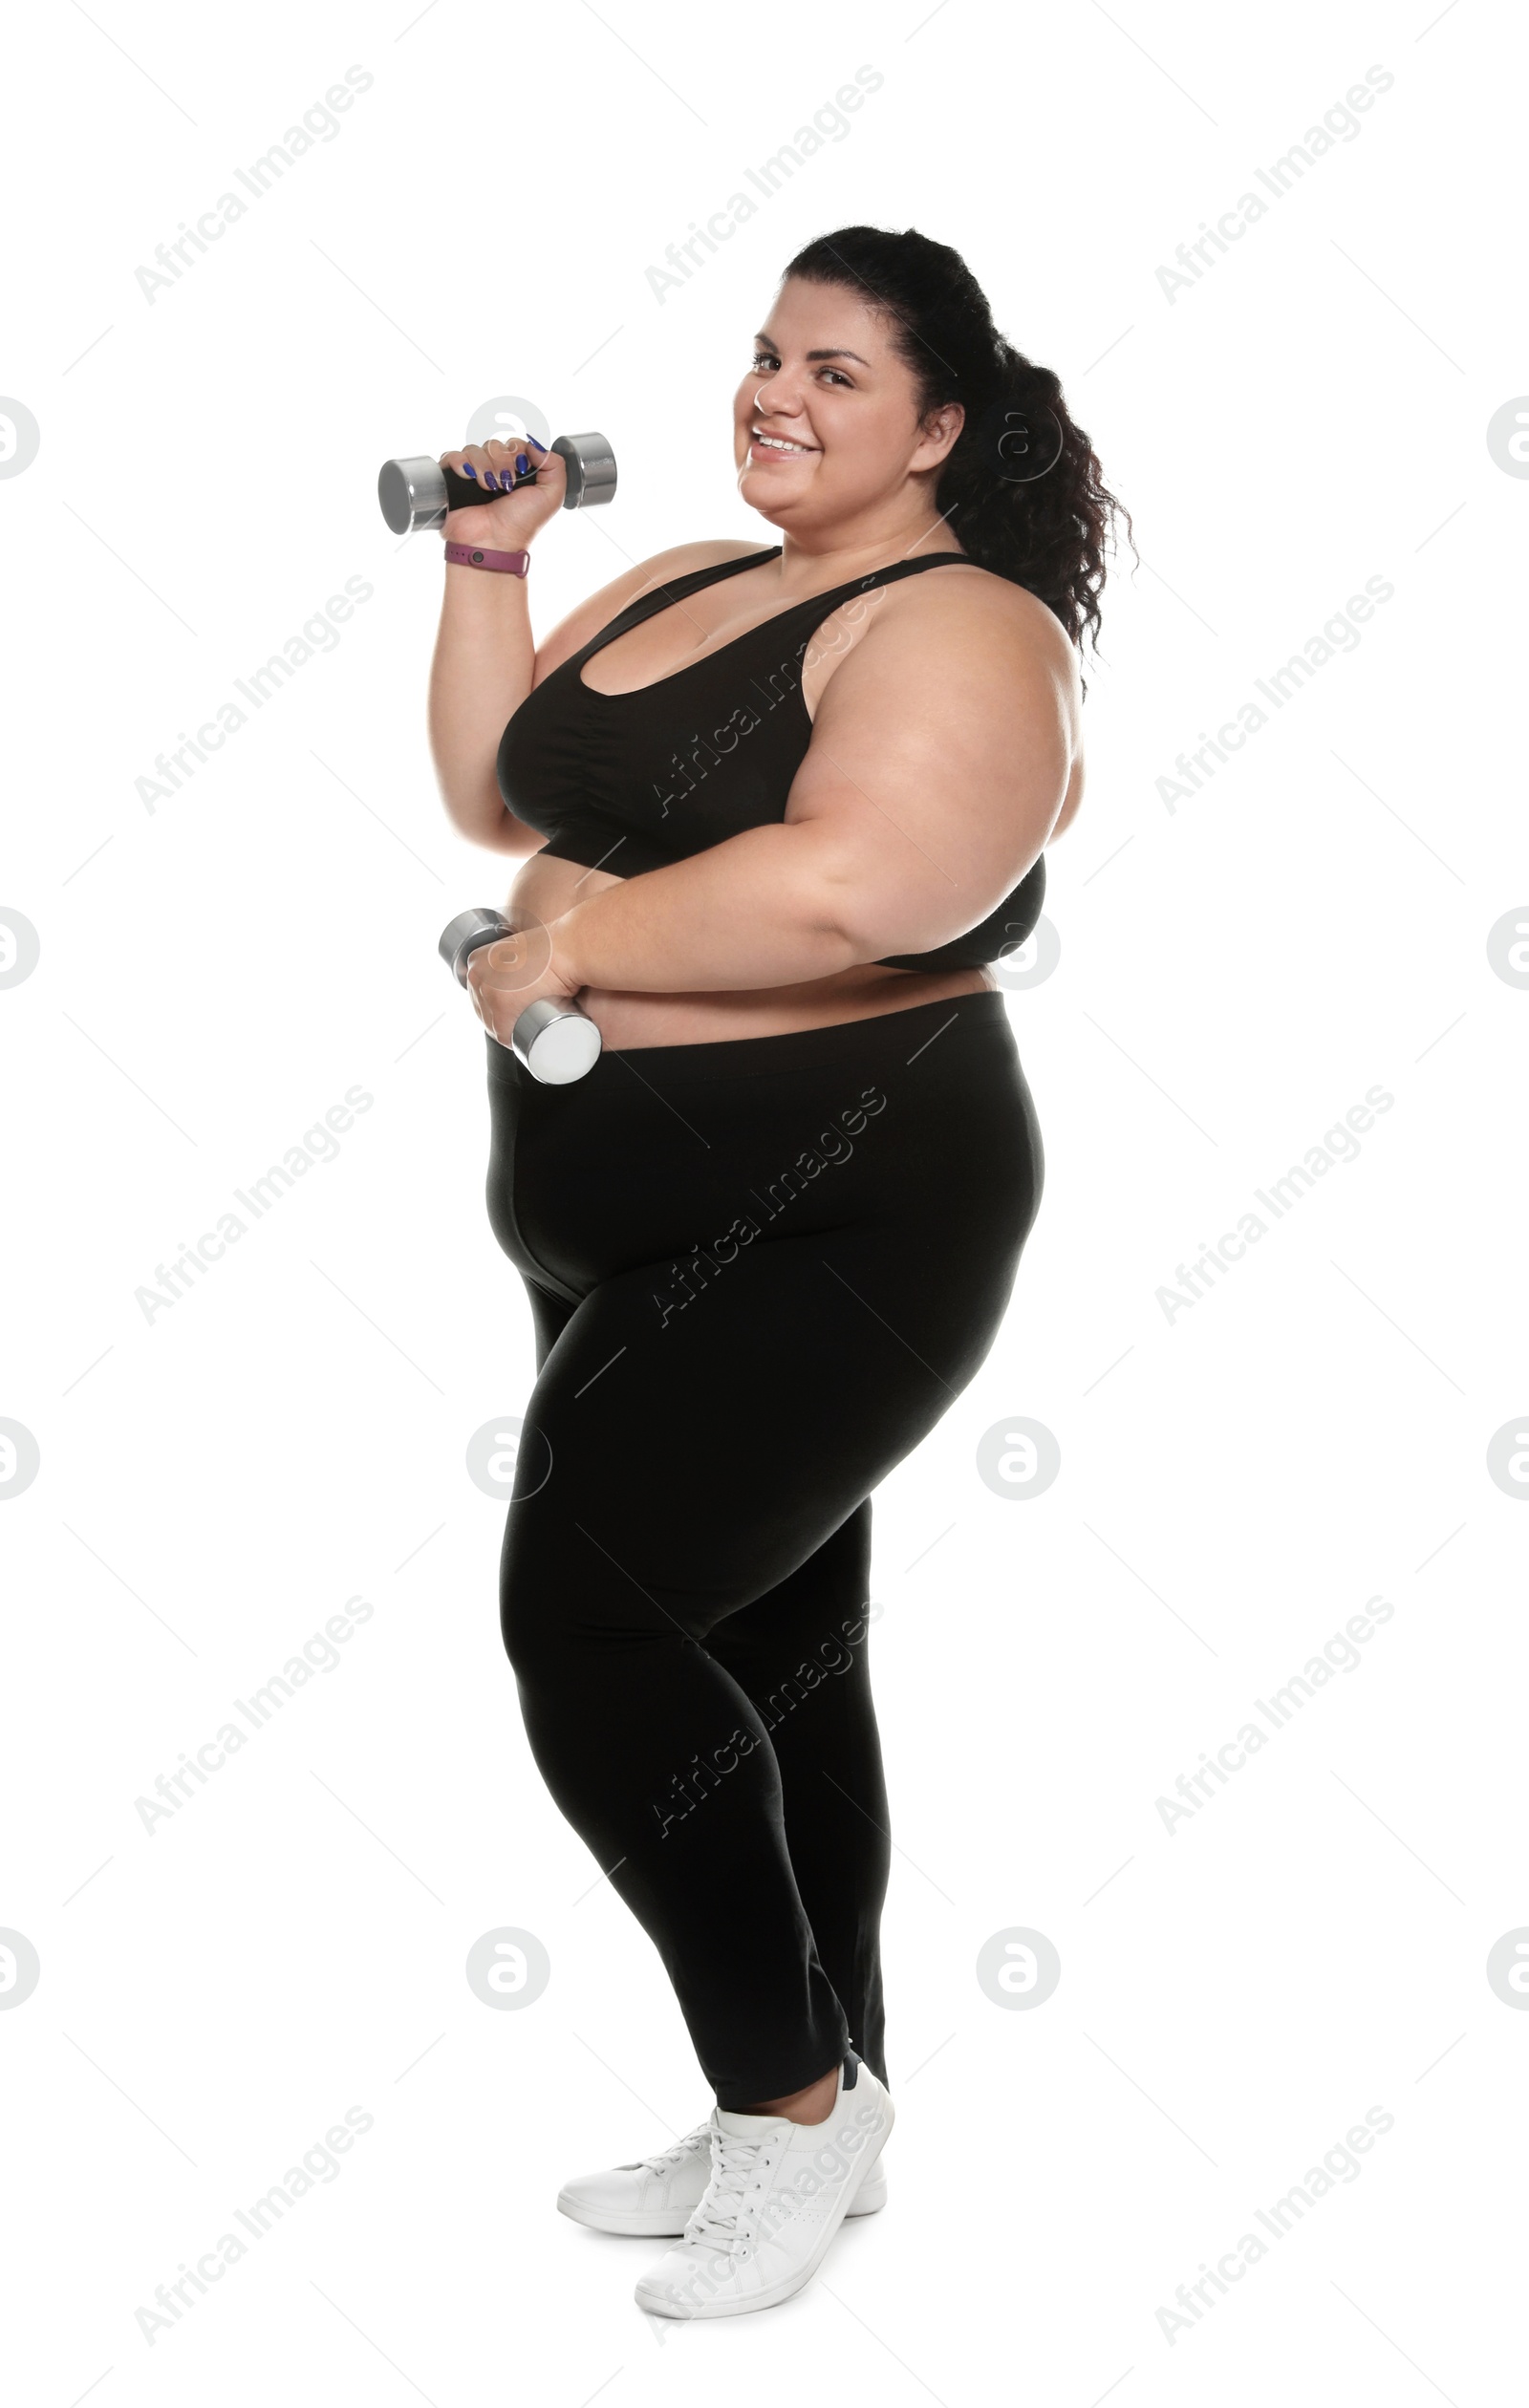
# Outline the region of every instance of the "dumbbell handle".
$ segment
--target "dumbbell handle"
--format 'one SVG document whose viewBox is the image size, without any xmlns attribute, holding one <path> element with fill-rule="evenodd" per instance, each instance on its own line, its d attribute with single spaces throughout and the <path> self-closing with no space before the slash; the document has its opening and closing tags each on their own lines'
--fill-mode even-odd
<svg viewBox="0 0 1529 2408">
<path fill-rule="evenodd" d="M 533 1000 L 518 1016 L 511 1027 L 510 1048 L 526 1069 L 541 1083 L 563 1085 L 586 1075 L 601 1053 L 600 1029 L 571 999 L 546 997 Z M 468 958 L 477 948 L 515 933 L 501 913 L 491 907 L 474 907 L 456 916 L 441 933 L 438 950 L 460 983 L 465 986 Z"/>
<path fill-rule="evenodd" d="M 480 483 L 463 477 L 429 456 L 411 456 L 385 462 L 378 475 L 378 502 L 385 521 L 396 535 L 442 526 L 448 511 L 484 505 L 497 497 Z M 616 467 L 613 449 L 604 436 L 591 432 L 557 438 L 549 447 L 565 462 L 566 483 L 563 508 L 573 508 L 610 501 L 616 488 Z M 538 482 L 535 466 L 515 479 L 515 489 Z"/>
</svg>

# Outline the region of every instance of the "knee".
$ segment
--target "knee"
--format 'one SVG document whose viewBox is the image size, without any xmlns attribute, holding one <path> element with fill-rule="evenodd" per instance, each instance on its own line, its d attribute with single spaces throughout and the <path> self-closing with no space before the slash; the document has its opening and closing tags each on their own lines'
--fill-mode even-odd
<svg viewBox="0 0 1529 2408">
<path fill-rule="evenodd" d="M 571 1622 L 575 1593 L 568 1533 L 548 1512 L 546 1499 L 514 1501 L 509 1508 L 501 1553 L 499 1586 L 501 1634 L 505 1650 L 519 1681 L 542 1684 L 571 1670 Z"/>
<path fill-rule="evenodd" d="M 576 1676 L 575 1652 L 558 1590 L 523 1577 L 511 1576 L 502 1582 L 500 1602 L 501 1635 L 505 1650 L 518 1681 L 545 1688 L 570 1682 Z"/>
<path fill-rule="evenodd" d="M 678 1619 L 640 1594 L 625 1595 L 576 1557 L 559 1548 L 554 1560 L 526 1548 L 506 1549 L 500 1585 L 500 1622 L 504 1648 L 520 1684 L 547 1697 L 578 1691 L 588 1694 L 644 1681 L 650 1656 L 684 1641 Z"/>
</svg>

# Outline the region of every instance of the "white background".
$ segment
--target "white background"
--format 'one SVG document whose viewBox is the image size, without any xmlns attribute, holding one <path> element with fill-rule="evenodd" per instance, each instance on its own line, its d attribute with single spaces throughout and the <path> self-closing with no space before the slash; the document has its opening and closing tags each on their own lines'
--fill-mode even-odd
<svg viewBox="0 0 1529 2408">
<path fill-rule="evenodd" d="M 10 830 L 0 906 L 39 932 L 39 966 L 3 992 L 10 1222 L 1 1414 L 35 1437 L 38 1475 L 5 1503 L 4 1925 L 38 1951 L 38 1987 L 1 2019 L 13 2396 L 37 2406 L 348 2396 L 383 2403 L 839 2397 L 918 2403 L 1504 2399 L 1520 2354 L 1527 2016 L 1488 1986 L 1488 1949 L 1526 1923 L 1522 1499 L 1488 1476 L 1488 1442 L 1528 1406 L 1521 1255 L 1525 989 L 1493 970 L 1487 933 L 1529 898 L 1518 729 L 1509 725 L 1529 487 L 1489 454 L 1487 422 L 1529 384 L 1520 297 L 1522 35 L 1504 7 L 837 6 L 777 10 L 282 6 L 254 13 L 96 0 L 11 27 L 4 388 L 39 424 L 35 462 L 1 485 Z M 734 494 L 728 401 L 784 261 L 809 236 L 853 221 L 916 226 L 965 253 L 1010 338 L 1059 372 L 1141 548 L 1117 559 L 1087 708 L 1088 798 L 1048 863 L 1059 966 L 1008 1002 L 1046 1142 L 1046 1190 L 1002 1333 L 974 1384 L 877 1495 L 873 1658 L 898 1846 L 886 1926 L 894 2136 L 888 2211 L 843 2230 L 811 2289 L 770 2314 L 660 2328 L 630 2297 L 656 2247 L 588 2235 L 551 2211 L 559 2182 L 686 2131 L 708 2103 L 655 1952 L 542 1791 L 496 1623 L 501 1507 L 463 1470 L 471 1433 L 522 1409 L 534 1369 L 525 1295 L 485 1223 L 483 1035 L 433 949 L 451 912 L 503 896 L 509 868 L 448 830 L 424 744 L 438 539 L 398 544 L 376 510 L 377 462 L 459 442 L 480 403 L 511 393 L 615 443 L 618 500 L 546 530 L 530 588 L 539 628 L 632 560 L 691 536 L 774 536 Z M 357 1593 L 376 1608 L 339 1657 L 150 1836 L 135 1805 Z M 354 576 L 373 589 L 340 636 L 152 813 L 136 783 Z M 1395 588 L 1361 635 L 1174 811 L 1156 783 L 1374 576 Z M 190 1292 L 148 1322 L 135 1295 L 355 1085 L 373 1108 Z M 151 2343 L 137 2315 L 355 2104 L 374 2119 L 338 2169 Z M 1269 1745 L 1170 1833 L 1156 1804 L 1376 1595 L 1394 1615 Z M 268 196 L 151 300 L 137 273 L 355 64 L 373 84 Z M 660 301 L 647 275 L 864 65 L 883 85 L 721 250 Z M 1211 1291 L 1169 1320 L 1158 1295 L 1376 1085 L 1393 1106 Z M 1394 83 L 1229 252 L 1171 299 L 1157 274 L 1375 66 Z M 1170 2338 L 1158 2315 L 1374 2106 L 1393 2126 L 1266 2257 Z M 495 2013 L 466 1985 L 467 1948 L 500 1925 L 536 1934 L 553 1971 L 534 2006 Z M 1011 2012 L 978 1986 L 978 1949 L 1016 1926 L 1055 1944 L 1063 1978 L 1044 2006 Z M 1019 1415 L 1056 1434 L 1062 1472 L 1043 1495 L 983 1485 L 978 1442 Z"/>
</svg>

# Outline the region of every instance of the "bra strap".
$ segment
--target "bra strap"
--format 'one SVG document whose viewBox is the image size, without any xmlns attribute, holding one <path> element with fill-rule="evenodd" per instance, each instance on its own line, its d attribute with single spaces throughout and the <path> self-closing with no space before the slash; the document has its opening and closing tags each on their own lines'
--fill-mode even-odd
<svg viewBox="0 0 1529 2408">
<path fill-rule="evenodd" d="M 658 612 L 687 598 L 693 592 L 744 570 L 779 556 L 782 547 L 775 546 L 690 571 L 630 603 L 605 629 L 600 630 L 591 643 L 599 648 Z"/>
<path fill-rule="evenodd" d="M 576 656 L 580 662 L 652 616 L 700 590 L 746 569 L 780 556 L 782 547 L 774 546 L 689 572 L 632 602 Z M 937 565 L 961 564 L 980 566 L 967 552 L 947 551 L 897 562 L 816 595 L 808 596 L 760 623 L 765 627 L 811 608 L 817 614 L 815 625 L 854 595 Z"/>
<path fill-rule="evenodd" d="M 832 598 L 846 597 L 920 571 L 933 566 L 960 565 L 982 566 L 968 553 L 949 551 L 923 555 L 916 559 L 905 559 L 830 591 Z M 808 598 L 820 603 L 830 599 L 829 594 Z"/>
</svg>

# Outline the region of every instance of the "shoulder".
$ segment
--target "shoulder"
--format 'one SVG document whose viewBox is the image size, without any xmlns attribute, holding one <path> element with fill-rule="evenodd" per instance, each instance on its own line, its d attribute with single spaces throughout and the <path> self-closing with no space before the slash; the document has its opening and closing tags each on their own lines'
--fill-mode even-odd
<svg viewBox="0 0 1529 2408">
<path fill-rule="evenodd" d="M 1062 677 L 1069 686 L 1077 680 L 1077 654 L 1059 619 L 1037 595 L 1011 580 L 972 562 L 950 563 L 901 580 L 888 591 L 897 610 L 887 617 L 889 629 L 901 621 L 905 642 L 913 635 L 946 652 L 975 649 L 992 668 L 1024 666 Z"/>
<path fill-rule="evenodd" d="M 822 682 L 825 701 L 837 684 L 841 705 L 859 693 L 944 692 L 953 710 L 964 712 L 977 697 L 1002 717 L 1011 703 L 1032 711 L 1039 705 L 1059 713 L 1072 740 L 1078 736 L 1081 694 L 1077 651 L 1058 618 L 1039 597 L 1003 576 L 965 560 L 937 565 L 877 589 L 844 607 L 843 615 L 858 617 L 853 648 L 834 643 L 840 613 L 818 633 L 829 673 Z"/>
<path fill-rule="evenodd" d="M 743 538 L 700 539 L 670 548 L 633 565 L 567 613 L 536 647 L 536 682 L 540 682 L 633 603 L 661 586 L 692 572 L 756 552 L 763 548 Z"/>
</svg>

